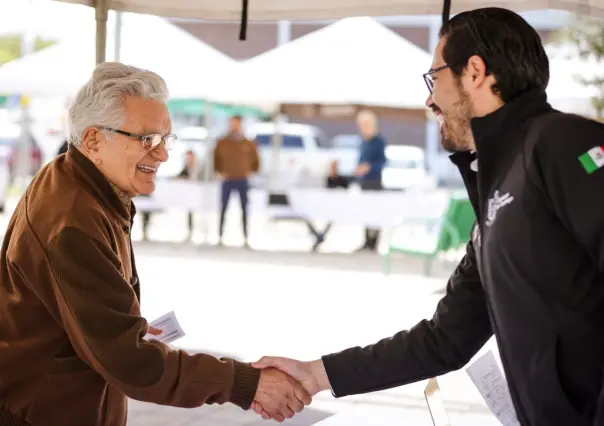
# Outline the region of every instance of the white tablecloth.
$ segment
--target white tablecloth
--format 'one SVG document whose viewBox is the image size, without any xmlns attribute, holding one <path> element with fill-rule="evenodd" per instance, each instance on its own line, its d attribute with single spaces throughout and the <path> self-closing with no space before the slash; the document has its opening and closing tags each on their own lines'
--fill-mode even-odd
<svg viewBox="0 0 604 426">
<path fill-rule="evenodd" d="M 148 197 L 136 197 L 134 201 L 136 207 L 138 211 L 154 211 L 172 209 L 180 209 L 208 213 L 214 213 L 219 211 L 220 207 L 220 182 L 211 182 L 207 183 L 182 179 L 175 179 L 173 180 L 158 180 L 156 184 L 156 189 L 152 195 Z M 265 190 L 250 189 L 248 196 L 248 207 L 250 213 L 257 213 L 266 211 L 268 204 L 268 196 Z M 230 203 L 239 204 L 239 196 L 234 190 L 231 194 Z"/>
<path fill-rule="evenodd" d="M 437 218 L 442 216 L 448 206 L 450 195 L 447 191 L 438 190 L 427 193 L 422 193 L 395 191 L 366 191 L 358 192 L 342 189 L 308 188 L 293 188 L 287 194 L 293 211 L 310 220 L 323 220 L 349 224 L 382 227 L 391 227 L 400 223 L 404 218 L 415 217 L 427 218 L 432 217 Z"/>
<path fill-rule="evenodd" d="M 410 193 L 398 191 L 367 191 L 357 192 L 341 189 L 311 188 L 293 188 L 288 191 L 289 206 L 275 206 L 275 212 L 268 210 L 268 192 L 260 189 L 250 189 L 248 211 L 253 214 L 285 214 L 281 210 L 295 214 L 310 220 L 331 221 L 335 223 L 381 227 L 389 227 L 399 224 L 402 219 L 412 217 L 441 217 L 448 205 L 450 194 L 446 191 L 434 191 L 427 193 Z M 176 180 L 158 180 L 155 191 L 150 197 L 137 197 L 134 201 L 138 211 L 154 211 L 172 209 L 179 209 L 214 213 L 220 210 L 220 182 L 205 183 L 196 181 L 174 179 Z M 232 191 L 230 203 L 239 203 L 238 194 Z"/>
<path fill-rule="evenodd" d="M 364 407 L 359 409 L 352 408 L 349 410 L 338 413 L 326 419 L 316 423 L 312 426 L 443 426 L 443 423 L 434 425 L 428 408 L 422 409 L 406 409 L 402 407 L 393 407 L 388 409 L 376 407 Z M 448 415 L 450 419 L 450 426 L 501 426 L 495 416 L 487 412 L 477 412 L 479 413 L 449 411 Z"/>
<path fill-rule="evenodd" d="M 350 411 L 344 411 L 312 425 L 315 426 L 407 426 L 433 426 L 430 415 L 429 410 L 411 410 L 404 412 L 396 410 L 351 409 Z"/>
</svg>

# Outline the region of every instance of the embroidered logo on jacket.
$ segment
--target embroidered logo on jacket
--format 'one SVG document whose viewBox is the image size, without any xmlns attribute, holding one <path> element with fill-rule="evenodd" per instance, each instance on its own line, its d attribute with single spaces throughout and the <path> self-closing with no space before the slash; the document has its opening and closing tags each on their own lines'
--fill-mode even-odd
<svg viewBox="0 0 604 426">
<path fill-rule="evenodd" d="M 485 225 L 489 227 L 495 222 L 498 210 L 504 206 L 510 204 L 515 198 L 508 193 L 501 195 L 497 189 L 493 195 L 488 201 L 487 217 L 486 220 Z"/>
</svg>

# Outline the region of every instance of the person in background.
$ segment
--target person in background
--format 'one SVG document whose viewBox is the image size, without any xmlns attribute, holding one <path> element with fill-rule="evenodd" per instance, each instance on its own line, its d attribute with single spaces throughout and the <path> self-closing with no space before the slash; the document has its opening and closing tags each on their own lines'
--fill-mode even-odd
<svg viewBox="0 0 604 426">
<path fill-rule="evenodd" d="M 256 143 L 245 138 L 242 131 L 241 116 L 233 116 L 230 121 L 230 132 L 218 141 L 214 150 L 214 165 L 215 171 L 221 179 L 221 207 L 219 227 L 219 244 L 222 244 L 225 216 L 231 193 L 234 191 L 238 192 L 241 204 L 242 214 L 242 225 L 245 242 L 243 246 L 248 247 L 248 205 L 249 177 L 254 173 L 258 172 L 260 164 Z"/>
<path fill-rule="evenodd" d="M 182 172 L 175 178 L 180 179 L 190 179 L 190 176 L 194 173 L 196 165 L 196 159 L 193 151 L 189 150 L 185 156 L 185 162 Z M 154 211 L 144 211 L 141 213 L 142 219 L 142 237 L 143 241 L 149 241 L 149 236 L 148 236 L 151 217 Z M 186 239 L 186 243 L 192 241 L 193 231 L 193 223 L 194 213 L 191 211 L 188 212 L 188 234 Z M 148 197 L 145 195 L 141 195 L 141 197 Z M 156 213 L 161 211 L 156 210 Z"/>
<path fill-rule="evenodd" d="M 334 160 L 329 163 L 328 176 L 325 183 L 327 189 L 339 188 L 343 188 L 347 189 L 349 186 L 349 179 L 338 174 L 338 164 L 337 160 Z M 313 235 L 315 239 L 312 250 L 315 252 L 324 241 L 333 223 L 328 222 L 323 232 L 318 231 L 310 221 L 305 221 L 309 230 Z"/>
<path fill-rule="evenodd" d="M 354 173 L 358 178 L 362 190 L 382 190 L 382 171 L 386 163 L 385 149 L 386 143 L 383 137 L 379 134 L 377 117 L 374 112 L 367 110 L 361 110 L 357 116 L 357 125 L 363 141 L 360 147 L 360 153 L 358 165 Z M 365 241 L 360 250 L 377 250 L 377 244 L 379 236 L 379 229 L 365 228 Z"/>
<path fill-rule="evenodd" d="M 177 178 L 187 180 L 194 179 L 198 176 L 195 176 L 196 171 L 197 167 L 197 160 L 195 154 L 192 150 L 186 151 L 186 161 L 185 166 L 182 171 Z M 188 211 L 187 219 L 188 229 L 188 235 L 187 240 L 192 241 L 194 222 L 194 211 Z"/>
<path fill-rule="evenodd" d="M 67 153 L 57 157 L 33 178 L 9 222 L 0 255 L 0 424 L 27 426 L 126 426 L 128 398 L 157 404 L 187 408 L 229 402 L 247 410 L 255 400 L 282 420 L 300 411 L 311 399 L 298 382 L 278 370 L 259 370 L 237 360 L 177 350 L 160 341 L 163 330 L 151 328 L 140 312 L 141 288 L 131 241 L 131 230 L 136 210 L 132 201 L 137 195 L 153 193 L 158 169 L 168 158 L 168 150 L 175 141 L 166 102 L 169 95 L 164 79 L 153 72 L 113 62 L 105 62 L 96 67 L 89 81 L 80 89 L 69 111 L 70 140 Z M 196 324 L 205 329 L 224 326 L 224 317 Z M 225 312 L 232 307 L 225 300 Z"/>
</svg>

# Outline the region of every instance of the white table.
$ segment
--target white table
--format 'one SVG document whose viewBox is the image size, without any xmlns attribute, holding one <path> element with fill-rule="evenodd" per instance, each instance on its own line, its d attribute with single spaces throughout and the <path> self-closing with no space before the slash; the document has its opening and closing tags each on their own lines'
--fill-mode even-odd
<svg viewBox="0 0 604 426">
<path fill-rule="evenodd" d="M 438 424 L 434 425 L 431 416 L 427 407 L 423 410 L 418 409 L 390 408 L 388 409 L 376 407 L 363 407 L 349 410 L 338 413 L 326 419 L 316 423 L 312 426 L 442 426 Z M 495 416 L 490 413 L 463 413 L 448 411 L 451 426 L 501 426 Z"/>
<path fill-rule="evenodd" d="M 428 409 L 424 410 L 397 410 L 395 409 L 387 410 L 371 408 L 353 409 L 336 414 L 326 419 L 314 424 L 313 426 L 405 426 L 434 426 L 431 419 Z"/>
<path fill-rule="evenodd" d="M 182 179 L 174 179 L 172 180 L 158 180 L 156 183 L 156 190 L 148 197 L 137 197 L 134 201 L 137 211 L 158 211 L 170 209 L 180 209 L 205 213 L 216 213 L 220 211 L 220 182 L 204 182 Z M 248 198 L 249 212 L 254 213 L 265 212 L 268 207 L 268 194 L 264 190 L 250 189 Z M 231 192 L 231 199 L 230 203 L 240 203 L 237 194 Z"/>
<path fill-rule="evenodd" d="M 308 220 L 323 220 L 332 222 L 383 228 L 393 227 L 400 223 L 404 218 L 415 217 L 428 218 L 432 217 L 437 218 L 441 217 L 448 206 L 450 195 L 447 191 L 440 190 L 427 193 L 410 193 L 399 191 L 368 191 L 356 192 L 344 189 L 306 188 L 294 188 L 288 191 L 288 198 L 293 211 Z"/>
</svg>

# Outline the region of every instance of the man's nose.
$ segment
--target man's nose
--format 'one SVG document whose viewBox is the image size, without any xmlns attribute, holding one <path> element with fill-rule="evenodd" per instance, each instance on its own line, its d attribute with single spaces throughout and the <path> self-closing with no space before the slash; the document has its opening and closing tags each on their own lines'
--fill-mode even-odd
<svg viewBox="0 0 604 426">
<path fill-rule="evenodd" d="M 165 162 L 168 160 L 169 156 L 168 150 L 167 150 L 164 142 L 162 142 L 157 148 L 152 151 L 154 157 L 161 161 L 161 162 Z"/>
<path fill-rule="evenodd" d="M 431 108 L 432 108 L 433 104 L 434 104 L 432 92 L 428 97 L 425 103 L 426 107 Z"/>
</svg>

